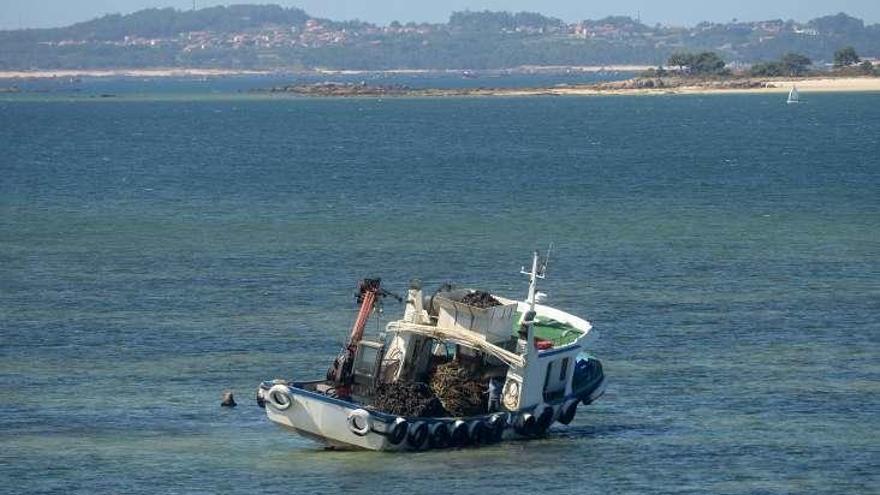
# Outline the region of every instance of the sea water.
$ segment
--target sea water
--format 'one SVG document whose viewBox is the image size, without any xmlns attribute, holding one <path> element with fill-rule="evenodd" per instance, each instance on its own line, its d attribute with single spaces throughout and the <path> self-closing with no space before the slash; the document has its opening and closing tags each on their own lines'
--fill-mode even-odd
<svg viewBox="0 0 880 495">
<path fill-rule="evenodd" d="M 27 95 L 0 99 L 0 493 L 878 493 L 880 474 L 880 94 L 803 94 L 803 105 L 785 105 L 785 95 L 470 98 L 331 99 L 201 96 L 190 93 L 179 98 L 46 98 Z M 429 291 L 446 280 L 523 298 L 527 284 L 518 269 L 552 241 L 554 248 L 543 286 L 552 305 L 593 321 L 597 338 L 589 350 L 604 362 L 609 387 L 601 401 L 581 409 L 570 427 L 554 426 L 546 438 L 478 448 L 403 454 L 326 451 L 269 423 L 252 398 L 260 380 L 321 378 L 346 337 L 357 310 L 352 295 L 359 278 L 381 276 L 385 288 L 400 293 L 418 276 Z M 403 310 L 390 299 L 381 318 L 368 325 L 371 334 Z M 235 391 L 238 408 L 219 408 L 222 391 Z"/>
</svg>

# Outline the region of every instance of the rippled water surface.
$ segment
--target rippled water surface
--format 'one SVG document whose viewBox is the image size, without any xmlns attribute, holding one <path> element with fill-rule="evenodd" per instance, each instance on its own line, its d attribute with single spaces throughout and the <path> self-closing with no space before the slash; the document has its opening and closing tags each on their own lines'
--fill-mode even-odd
<svg viewBox="0 0 880 495">
<path fill-rule="evenodd" d="M 0 492 L 15 493 L 550 493 L 878 493 L 880 474 L 880 94 L 803 95 L 804 105 L 786 106 L 782 95 L 336 100 L 201 97 L 116 99 L 6 98 L 0 104 Z M 580 411 L 571 427 L 554 427 L 547 439 L 481 448 L 407 455 L 324 451 L 269 424 L 251 399 L 263 379 L 320 377 L 344 339 L 355 313 L 351 292 L 362 276 L 382 276 L 387 288 L 401 292 L 413 276 L 431 288 L 448 279 L 522 297 L 526 283 L 517 272 L 532 249 L 556 244 L 545 289 L 554 305 L 592 320 L 599 337 L 591 351 L 603 360 L 610 384 L 604 399 Z M 235 390 L 241 406 L 230 411 L 217 406 L 223 389 Z M 402 309 L 389 301 L 386 317 Z"/>
</svg>

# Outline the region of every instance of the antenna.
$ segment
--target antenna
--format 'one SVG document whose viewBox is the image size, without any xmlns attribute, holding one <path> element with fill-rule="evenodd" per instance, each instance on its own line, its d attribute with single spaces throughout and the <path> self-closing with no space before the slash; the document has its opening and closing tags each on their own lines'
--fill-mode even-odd
<svg viewBox="0 0 880 495">
<path fill-rule="evenodd" d="M 195 11 L 196 9 L 196 0 L 192 0 L 192 10 Z"/>
<path fill-rule="evenodd" d="M 553 247 L 553 243 L 551 242 L 548 247 L 540 272 L 541 278 L 544 278 L 548 264 L 549 264 L 550 256 Z"/>
</svg>

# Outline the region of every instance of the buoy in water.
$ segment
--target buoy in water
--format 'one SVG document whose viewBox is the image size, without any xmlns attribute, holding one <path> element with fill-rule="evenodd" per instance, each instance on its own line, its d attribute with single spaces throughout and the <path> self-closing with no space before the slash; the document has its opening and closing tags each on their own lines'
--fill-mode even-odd
<svg viewBox="0 0 880 495">
<path fill-rule="evenodd" d="M 235 407 L 237 404 L 234 399 L 232 391 L 224 391 L 223 398 L 221 403 L 221 407 Z"/>
</svg>

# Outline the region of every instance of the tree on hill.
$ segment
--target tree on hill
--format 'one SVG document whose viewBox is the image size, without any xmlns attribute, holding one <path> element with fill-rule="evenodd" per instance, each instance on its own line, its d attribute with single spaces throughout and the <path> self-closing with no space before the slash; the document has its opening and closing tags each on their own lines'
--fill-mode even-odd
<svg viewBox="0 0 880 495">
<path fill-rule="evenodd" d="M 753 65 L 750 70 L 751 76 L 765 77 L 800 76 L 805 74 L 812 62 L 808 57 L 797 53 L 789 52 L 782 56 L 780 60 L 776 61 L 764 62 Z"/>
<path fill-rule="evenodd" d="M 684 72 L 684 67 L 689 65 L 691 55 L 687 53 L 681 52 L 676 52 L 669 56 L 667 61 L 667 65 L 673 66 L 677 66 L 679 68 L 679 72 Z"/>
<path fill-rule="evenodd" d="M 858 19 L 841 12 L 835 15 L 820 17 L 809 21 L 808 26 L 816 30 L 822 34 L 829 34 L 833 35 L 838 34 L 855 33 L 859 33 L 865 28 L 864 23 L 861 19 Z"/>
<path fill-rule="evenodd" d="M 535 28 L 551 29 L 564 27 L 565 23 L 559 19 L 545 16 L 538 13 L 528 12 L 519 12 L 513 15 L 514 22 L 517 26 L 521 26 Z"/>
<path fill-rule="evenodd" d="M 803 55 L 797 53 L 789 52 L 781 57 L 780 62 L 788 76 L 799 76 L 804 74 L 812 63 L 811 59 Z"/>
<path fill-rule="evenodd" d="M 299 8 L 285 8 L 275 5 L 234 5 L 227 7 L 212 7 L 194 11 L 181 11 L 170 8 L 150 8 L 126 15 L 113 14 L 62 28 L 47 30 L 51 35 L 46 38 L 57 40 L 68 39 L 105 41 L 122 39 L 126 36 L 155 37 L 167 37 L 186 32 L 203 31 L 231 32 L 270 25 L 302 25 L 311 17 Z"/>
<path fill-rule="evenodd" d="M 837 50 L 834 54 L 834 67 L 847 67 L 859 63 L 861 60 L 853 46 L 848 46 Z"/>
<path fill-rule="evenodd" d="M 769 62 L 763 62 L 755 64 L 750 68 L 750 75 L 758 77 L 782 77 L 785 73 L 785 69 L 780 62 L 773 61 Z"/>
<path fill-rule="evenodd" d="M 724 73 L 726 64 L 720 56 L 714 52 L 702 52 L 695 55 L 690 64 L 690 69 L 692 73 L 700 75 L 715 75 Z"/>
<path fill-rule="evenodd" d="M 564 26 L 564 22 L 558 19 L 544 16 L 538 13 L 522 12 L 514 14 L 507 12 L 495 12 L 486 10 L 478 12 L 468 11 L 452 12 L 448 24 L 451 28 L 465 31 L 487 33 L 495 33 L 505 30 L 510 30 L 520 27 L 536 29 L 546 29 L 550 30 Z"/>
<path fill-rule="evenodd" d="M 718 75 L 726 72 L 725 68 L 726 64 L 720 56 L 714 52 L 706 52 L 694 53 L 678 52 L 672 54 L 667 61 L 667 65 L 671 65 L 678 66 L 680 71 L 692 75 Z"/>
<path fill-rule="evenodd" d="M 592 27 L 607 26 L 612 26 L 621 29 L 625 29 L 632 32 L 643 32 L 651 29 L 649 27 L 628 16 L 608 16 L 604 18 L 596 20 L 583 20 L 581 24 Z"/>
</svg>

